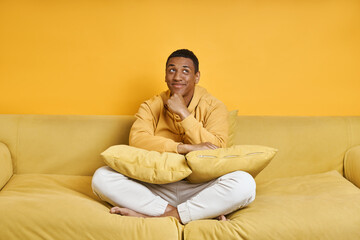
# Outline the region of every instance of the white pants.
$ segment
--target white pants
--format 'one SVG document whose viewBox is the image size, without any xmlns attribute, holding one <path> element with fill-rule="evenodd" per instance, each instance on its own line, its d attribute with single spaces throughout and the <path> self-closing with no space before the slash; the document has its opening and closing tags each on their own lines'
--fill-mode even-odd
<svg viewBox="0 0 360 240">
<path fill-rule="evenodd" d="M 255 199 L 256 183 L 250 174 L 242 171 L 236 171 L 225 175 L 209 182 L 198 184 L 192 184 L 185 180 L 168 184 L 154 184 L 146 183 L 131 179 L 111 169 L 110 167 L 105 166 L 98 169 L 95 173 L 92 180 L 92 187 L 95 194 L 105 201 L 115 206 L 125 207 L 140 213 L 151 216 L 159 216 L 163 214 L 168 204 L 177 207 L 181 221 L 184 224 L 194 220 L 209 218 L 213 218 L 221 215 L 230 213 L 249 204 Z"/>
</svg>

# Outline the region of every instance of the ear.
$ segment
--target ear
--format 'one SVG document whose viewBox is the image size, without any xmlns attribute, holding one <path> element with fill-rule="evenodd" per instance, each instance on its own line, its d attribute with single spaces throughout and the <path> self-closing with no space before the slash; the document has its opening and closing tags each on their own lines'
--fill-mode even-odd
<svg viewBox="0 0 360 240">
<path fill-rule="evenodd" d="M 195 84 L 199 84 L 198 83 L 200 79 L 200 71 L 198 71 L 195 75 Z"/>
</svg>

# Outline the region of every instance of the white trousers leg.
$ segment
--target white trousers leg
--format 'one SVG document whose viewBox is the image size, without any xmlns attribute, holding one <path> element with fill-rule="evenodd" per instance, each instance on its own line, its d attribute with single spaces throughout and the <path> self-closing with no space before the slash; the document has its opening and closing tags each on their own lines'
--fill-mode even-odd
<svg viewBox="0 0 360 240">
<path fill-rule="evenodd" d="M 168 204 L 177 207 L 182 223 L 185 224 L 193 220 L 217 217 L 222 214 L 227 214 L 238 209 L 246 206 L 255 199 L 256 185 L 254 179 L 247 172 L 238 171 L 227 174 L 219 178 L 206 183 L 196 184 L 192 184 L 184 180 L 175 183 L 165 184 L 150 184 L 137 181 L 120 174 L 108 167 L 102 167 L 95 172 L 92 183 L 93 190 L 101 199 L 108 202 L 113 205 L 125 207 L 150 216 L 159 216 L 163 214 Z"/>
<path fill-rule="evenodd" d="M 242 171 L 235 171 L 212 181 L 211 185 L 192 197 L 177 206 L 178 211 L 182 222 L 185 224 L 191 221 L 200 219 L 213 218 L 221 215 L 225 215 L 244 207 L 251 203 L 255 199 L 256 191 L 256 185 L 255 181 L 250 174 Z"/>
<path fill-rule="evenodd" d="M 109 203 L 114 206 L 119 206 L 128 208 L 136 211 L 140 213 L 152 216 L 159 216 L 163 214 L 168 204 L 169 203 L 161 198 L 161 197 L 154 194 L 145 186 L 140 183 L 129 178 L 115 171 L 109 167 L 105 166 L 98 169 L 94 174 L 92 181 L 92 187 L 95 194 L 100 197 L 100 199 Z"/>
</svg>

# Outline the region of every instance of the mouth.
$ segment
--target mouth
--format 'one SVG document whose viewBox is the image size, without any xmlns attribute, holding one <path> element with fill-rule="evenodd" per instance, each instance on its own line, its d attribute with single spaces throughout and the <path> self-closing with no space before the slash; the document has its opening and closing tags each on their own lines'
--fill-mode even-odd
<svg viewBox="0 0 360 240">
<path fill-rule="evenodd" d="M 176 89 L 179 89 L 184 87 L 185 85 L 186 84 L 174 83 L 170 85 L 172 86 L 172 87 Z"/>
</svg>

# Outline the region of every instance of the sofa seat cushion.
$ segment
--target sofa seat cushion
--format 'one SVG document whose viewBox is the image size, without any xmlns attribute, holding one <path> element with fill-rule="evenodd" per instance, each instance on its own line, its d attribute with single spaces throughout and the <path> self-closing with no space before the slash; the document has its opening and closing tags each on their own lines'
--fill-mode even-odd
<svg viewBox="0 0 360 240">
<path fill-rule="evenodd" d="M 257 195 L 255 201 L 247 207 L 236 212 L 228 216 L 231 221 L 221 222 L 214 220 L 202 220 L 191 222 L 184 227 L 184 237 L 189 240 L 210 239 L 238 239 L 287 239 L 332 239 L 336 240 L 341 239 L 360 239 L 360 189 L 341 176 L 336 170 L 328 173 L 298 177 L 280 179 L 276 179 L 257 186 Z"/>
<path fill-rule="evenodd" d="M 0 239 L 75 239 L 79 240 L 98 239 L 181 239 L 183 226 L 175 219 L 170 217 L 166 218 L 150 219 L 127 217 L 115 215 L 109 213 L 109 206 L 101 201 L 92 193 L 90 176 L 77 176 L 34 174 L 13 175 L 8 183 L 0 192 Z"/>
</svg>

